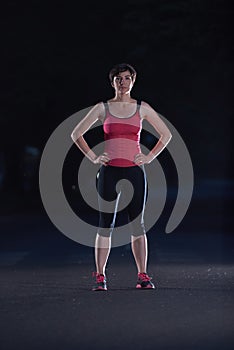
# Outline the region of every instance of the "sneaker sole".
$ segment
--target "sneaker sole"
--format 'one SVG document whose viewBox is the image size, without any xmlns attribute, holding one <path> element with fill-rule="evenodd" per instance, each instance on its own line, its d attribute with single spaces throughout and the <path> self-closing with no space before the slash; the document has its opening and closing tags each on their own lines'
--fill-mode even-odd
<svg viewBox="0 0 234 350">
<path fill-rule="evenodd" d="M 136 287 L 136 289 L 155 289 L 155 286 L 147 285 L 149 286 L 143 287 L 139 284 L 137 284 Z"/>
<path fill-rule="evenodd" d="M 101 287 L 96 287 L 98 288 L 93 288 L 92 291 L 107 291 L 107 287 L 106 289 Z"/>
</svg>

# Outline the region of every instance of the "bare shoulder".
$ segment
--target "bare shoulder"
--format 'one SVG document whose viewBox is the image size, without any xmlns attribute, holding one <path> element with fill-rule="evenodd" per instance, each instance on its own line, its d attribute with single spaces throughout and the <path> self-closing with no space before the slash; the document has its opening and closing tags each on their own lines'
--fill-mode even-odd
<svg viewBox="0 0 234 350">
<path fill-rule="evenodd" d="M 104 104 L 101 100 L 101 102 L 96 103 L 92 108 L 89 113 L 92 114 L 93 114 L 93 116 L 100 120 L 104 120 L 103 119 L 105 115 L 105 109 Z"/>
<path fill-rule="evenodd" d="M 152 108 L 148 103 L 142 100 L 141 102 L 141 106 L 144 107 L 148 108 Z"/>
<path fill-rule="evenodd" d="M 96 104 L 99 116 L 98 119 L 102 122 L 104 121 L 105 117 L 105 112 L 106 114 L 104 102 L 100 101 L 102 102 L 100 102 Z"/>
<path fill-rule="evenodd" d="M 142 118 L 149 122 L 161 136 L 162 137 L 166 138 L 166 140 L 170 140 L 171 136 L 171 135 L 170 131 L 165 123 L 160 116 L 155 110 L 154 108 L 153 108 L 147 103 L 143 101 L 142 100 L 142 105 L 141 112 Z"/>
<path fill-rule="evenodd" d="M 84 122 L 87 122 L 92 123 L 98 120 L 102 121 L 104 118 L 105 112 L 105 108 L 103 102 L 99 102 L 92 106 L 84 118 Z"/>
<path fill-rule="evenodd" d="M 147 120 L 148 119 L 155 118 L 159 118 L 158 114 L 150 104 L 144 101 L 142 101 L 141 104 L 141 114 L 142 118 Z"/>
<path fill-rule="evenodd" d="M 79 139 L 77 138 L 82 135 L 95 123 L 99 120 L 102 122 L 105 112 L 105 108 L 102 102 L 99 102 L 89 109 L 88 113 L 87 113 L 83 119 L 82 118 L 78 124 L 77 124 L 72 133 L 75 139 Z"/>
</svg>

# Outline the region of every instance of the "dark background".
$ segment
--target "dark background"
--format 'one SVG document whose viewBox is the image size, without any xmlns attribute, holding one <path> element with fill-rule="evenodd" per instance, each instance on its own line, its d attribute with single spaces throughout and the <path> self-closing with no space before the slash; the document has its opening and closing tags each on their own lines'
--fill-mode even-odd
<svg viewBox="0 0 234 350">
<path fill-rule="evenodd" d="M 111 97 L 113 92 L 108 80 L 109 69 L 115 64 L 121 62 L 128 62 L 136 68 L 138 75 L 132 96 L 145 100 L 174 125 L 184 140 L 191 156 L 195 174 L 194 200 L 202 211 L 215 207 L 222 207 L 222 230 L 231 232 L 228 216 L 230 212 L 230 202 L 233 189 L 231 166 L 231 159 L 233 155 L 231 125 L 233 110 L 232 90 L 233 86 L 233 9 L 230 1 L 201 1 L 197 0 L 183 1 L 130 0 L 117 2 L 106 1 L 64 2 L 66 1 L 46 2 L 33 0 L 21 2 L 15 1 L 6 1 L 2 7 L 1 16 L 1 72 L 0 159 L 1 215 L 11 215 L 18 212 L 30 213 L 39 211 L 43 212 L 38 185 L 38 171 L 40 156 L 49 137 L 58 125 L 72 114 L 97 102 Z M 159 158 L 164 166 L 170 185 L 176 185 L 176 172 L 166 150 Z M 69 156 L 74 159 L 81 157 L 80 151 L 73 145 Z M 210 205 L 199 205 L 199 200 L 206 198 Z M 72 168 L 67 179 L 67 187 L 71 184 Z"/>
<path fill-rule="evenodd" d="M 193 0 L 59 1 L 18 1 L 8 0 L 2 4 L 0 14 L 1 51 L 0 142 L 0 311 L 1 346 L 4 350 L 27 349 L 41 350 L 88 349 L 200 349 L 233 350 L 233 276 L 234 239 L 233 232 L 233 173 L 230 165 L 233 155 L 232 132 L 233 104 L 233 11 L 232 0 Z M 165 227 L 176 199 L 178 185 L 176 167 L 167 149 L 158 157 L 167 178 L 168 194 L 164 210 L 158 221 L 148 234 L 149 248 L 149 274 L 158 288 L 150 292 L 135 290 L 136 271 L 129 245 L 112 249 L 110 263 L 107 267 L 108 292 L 102 295 L 91 292 L 94 263 L 93 248 L 84 246 L 69 239 L 52 224 L 42 204 L 38 183 L 38 173 L 41 155 L 48 139 L 58 125 L 74 113 L 112 96 L 113 92 L 108 80 L 109 69 L 115 64 L 124 61 L 133 65 L 139 74 L 131 96 L 146 101 L 173 124 L 185 142 L 193 163 L 195 180 L 192 200 L 184 219 L 172 234 L 165 235 Z M 63 184 L 68 199 L 73 207 L 88 220 L 97 220 L 97 213 L 91 216 L 89 208 L 82 206 L 77 188 L 73 188 L 82 154 L 73 144 L 64 163 Z M 95 143 L 95 135 L 89 134 L 90 143 Z"/>
</svg>

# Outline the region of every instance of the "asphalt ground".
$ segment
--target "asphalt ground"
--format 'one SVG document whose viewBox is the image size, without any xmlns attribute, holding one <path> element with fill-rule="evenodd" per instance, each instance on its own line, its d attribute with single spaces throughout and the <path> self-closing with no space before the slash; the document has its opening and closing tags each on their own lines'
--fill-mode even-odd
<svg viewBox="0 0 234 350">
<path fill-rule="evenodd" d="M 177 229 L 172 234 L 165 234 L 163 229 L 167 220 L 167 212 L 162 219 L 148 234 L 149 248 L 149 257 L 148 272 L 157 286 L 156 290 L 135 290 L 137 272 L 129 244 L 112 249 L 107 268 L 108 292 L 92 292 L 92 273 L 94 269 L 93 248 L 82 245 L 71 240 L 58 231 L 43 211 L 24 211 L 19 208 L 18 213 L 4 211 L 0 216 L 1 231 L 0 240 L 0 344 L 1 350 L 10 350 L 23 349 L 27 350 L 128 349 L 198 349 L 234 349 L 234 236 L 231 228 L 232 218 L 230 201 L 221 202 L 211 198 L 197 201 L 195 197 L 187 215 Z"/>
</svg>

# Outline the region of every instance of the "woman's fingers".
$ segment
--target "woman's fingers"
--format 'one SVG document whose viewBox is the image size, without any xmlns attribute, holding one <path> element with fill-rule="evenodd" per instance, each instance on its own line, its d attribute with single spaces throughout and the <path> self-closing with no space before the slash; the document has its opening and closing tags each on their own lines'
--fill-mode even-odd
<svg viewBox="0 0 234 350">
<path fill-rule="evenodd" d="M 147 163 L 147 158 L 144 154 L 140 153 L 136 155 L 134 161 L 137 165 L 139 164 L 143 164 Z"/>
<path fill-rule="evenodd" d="M 149 162 L 147 156 L 142 153 L 138 153 L 134 158 L 134 160 L 135 164 L 140 165 L 147 164 Z M 107 165 L 110 160 L 110 159 L 107 153 L 105 151 L 104 153 L 97 157 L 97 159 L 95 161 L 96 165 L 97 164 Z"/>
<path fill-rule="evenodd" d="M 98 157 L 98 163 L 103 164 L 101 165 L 106 165 L 109 161 L 110 160 L 107 153 L 104 153 Z"/>
</svg>

